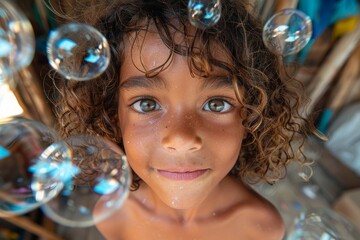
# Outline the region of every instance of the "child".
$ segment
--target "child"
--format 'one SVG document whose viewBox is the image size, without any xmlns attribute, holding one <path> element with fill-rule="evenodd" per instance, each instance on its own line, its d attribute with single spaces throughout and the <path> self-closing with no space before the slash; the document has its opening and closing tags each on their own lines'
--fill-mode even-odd
<svg viewBox="0 0 360 240">
<path fill-rule="evenodd" d="M 203 29 L 194 28 L 188 21 L 187 0 L 116 0 L 81 3 L 78 10 L 73 4 L 74 15 L 79 15 L 81 19 L 72 19 L 94 25 L 108 39 L 112 53 L 112 62 L 106 73 L 96 79 L 85 82 L 67 81 L 59 88 L 62 96 L 57 103 L 57 112 L 62 134 L 66 136 L 84 133 L 101 135 L 119 144 L 124 150 L 133 172 L 133 181 L 131 193 L 121 209 L 116 210 L 110 218 L 96 226 L 107 239 L 268 239 L 282 239 L 285 229 L 280 215 L 270 203 L 248 187 L 248 183 L 262 180 L 272 183 L 283 177 L 287 166 L 292 160 L 307 165 L 302 155 L 292 148 L 292 141 L 302 142 L 307 129 L 298 123 L 308 122 L 297 114 L 300 102 L 296 80 L 281 78 L 278 58 L 266 49 L 262 41 L 261 26 L 248 11 L 242 0 L 222 0 L 222 16 L 216 25 Z"/>
</svg>

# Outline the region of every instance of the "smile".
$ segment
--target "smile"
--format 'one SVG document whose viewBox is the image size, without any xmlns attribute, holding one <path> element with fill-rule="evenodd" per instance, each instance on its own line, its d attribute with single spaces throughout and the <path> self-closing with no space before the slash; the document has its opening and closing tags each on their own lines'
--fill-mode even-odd
<svg viewBox="0 0 360 240">
<path fill-rule="evenodd" d="M 161 170 L 157 170 L 158 173 L 162 176 L 169 179 L 174 180 L 192 180 L 197 178 L 201 176 L 209 170 L 207 169 L 199 169 L 201 170 L 183 171 L 173 171 Z"/>
</svg>

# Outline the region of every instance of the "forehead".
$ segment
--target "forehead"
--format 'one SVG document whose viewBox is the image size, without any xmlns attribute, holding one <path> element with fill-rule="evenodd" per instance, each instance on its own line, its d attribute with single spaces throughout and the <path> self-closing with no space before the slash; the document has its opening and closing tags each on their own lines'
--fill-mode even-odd
<svg viewBox="0 0 360 240">
<path fill-rule="evenodd" d="M 197 36 L 195 39 L 196 33 L 196 29 L 191 26 L 183 30 L 172 28 L 168 28 L 169 31 L 165 34 L 164 28 L 159 31 L 153 24 L 150 24 L 148 28 L 139 30 L 140 31 L 129 33 L 126 37 L 124 43 L 124 57 L 122 67 L 127 67 L 130 62 L 141 72 L 147 72 L 163 65 L 168 67 L 175 58 L 182 57 L 189 65 L 190 59 L 204 63 L 207 61 L 203 61 L 201 54 L 207 54 L 218 61 L 223 62 L 227 64 L 231 64 L 230 56 L 223 46 L 219 42 L 211 41 L 207 42 L 207 47 Z M 212 70 L 216 72 L 220 71 L 225 73 L 225 70 L 213 65 Z"/>
</svg>

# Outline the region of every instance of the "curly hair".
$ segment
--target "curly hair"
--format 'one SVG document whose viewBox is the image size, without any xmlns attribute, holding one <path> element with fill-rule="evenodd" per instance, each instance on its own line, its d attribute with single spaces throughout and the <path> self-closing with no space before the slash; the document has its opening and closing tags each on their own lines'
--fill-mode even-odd
<svg viewBox="0 0 360 240">
<path fill-rule="evenodd" d="M 282 73 L 281 59 L 266 48 L 262 39 L 262 26 L 258 19 L 250 14 L 245 3 L 238 0 L 222 0 L 222 16 L 216 25 L 203 29 L 192 31 L 188 19 L 187 0 L 124 0 L 100 1 L 88 0 L 71 4 L 71 13 L 67 12 L 70 21 L 82 22 L 94 26 L 107 38 L 111 51 L 111 64 L 104 74 L 97 78 L 87 82 L 69 81 L 61 81 L 57 85 L 60 94 L 55 106 L 61 132 L 65 136 L 86 133 L 104 136 L 122 146 L 121 137 L 117 125 L 119 75 L 123 59 L 130 56 L 124 56 L 124 39 L 128 34 L 155 27 L 163 42 L 172 50 L 168 60 L 171 61 L 171 54 L 181 54 L 187 56 L 190 70 L 193 74 L 200 74 L 205 77 L 213 67 L 220 67 L 227 71 L 232 78 L 232 82 L 239 101 L 243 106 L 247 116 L 242 123 L 247 132 L 238 160 L 229 174 L 250 182 L 256 182 L 262 180 L 272 183 L 285 176 L 287 167 L 290 162 L 298 162 L 302 166 L 309 166 L 310 162 L 301 151 L 301 147 L 311 128 L 309 121 L 300 116 L 298 111 L 302 103 L 301 91 L 302 87 L 300 82 Z M 212 50 L 215 43 L 231 58 L 230 63 L 215 59 Z M 175 30 L 181 32 L 186 38 L 193 40 L 186 46 L 177 45 L 171 33 Z M 168 62 L 163 65 L 146 73 L 150 77 L 159 73 L 167 66 Z M 140 179 L 134 176 L 133 188 L 138 186 Z"/>
</svg>

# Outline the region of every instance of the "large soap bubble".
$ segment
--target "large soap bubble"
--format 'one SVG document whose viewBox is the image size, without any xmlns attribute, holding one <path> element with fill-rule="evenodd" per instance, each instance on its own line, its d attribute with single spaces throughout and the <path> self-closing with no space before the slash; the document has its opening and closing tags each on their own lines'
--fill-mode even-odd
<svg viewBox="0 0 360 240">
<path fill-rule="evenodd" d="M 221 16 L 221 5 L 220 0 L 189 0 L 188 3 L 188 10 L 189 20 L 192 25 L 196 27 L 201 29 L 215 25 L 219 20 Z"/>
<path fill-rule="evenodd" d="M 110 51 L 108 43 L 106 39 L 98 30 L 91 26 L 85 24 L 75 23 L 71 23 L 59 27 L 59 28 L 51 32 L 47 44 L 47 54 L 50 65 L 59 73 L 66 78 L 70 80 L 76 80 L 80 81 L 89 80 L 97 77 L 105 71 L 110 62 Z"/>
<path fill-rule="evenodd" d="M 311 19 L 301 11 L 294 9 L 285 9 L 273 15 L 265 24 L 263 28 L 263 40 L 268 49 L 278 55 L 285 56 L 291 55 L 296 53 L 303 49 L 309 41 L 312 35 L 312 26 Z"/>
<path fill-rule="evenodd" d="M 117 209 L 121 207 L 128 195 L 131 181 L 130 171 L 125 156 L 119 147 L 113 143 L 100 137 L 85 135 L 80 135 L 71 137 L 65 140 L 72 152 L 71 164 L 68 165 L 68 174 L 64 182 L 64 187 L 58 196 L 41 206 L 45 214 L 59 224 L 71 227 L 88 227 L 104 220 L 114 213 Z"/>
<path fill-rule="evenodd" d="M 32 27 L 29 21 L 23 13 L 16 7 L 6 0 L 2 0 L 0 3 L 0 82 L 7 81 L 14 73 L 30 64 L 34 56 L 35 48 L 35 39 Z"/>
<path fill-rule="evenodd" d="M 14 119 L 0 123 L 0 216 L 10 216 L 24 214 L 38 207 L 52 198 L 63 188 L 61 177 L 63 173 L 59 167 L 59 163 L 70 160 L 70 152 L 66 145 L 60 141 L 55 132 L 41 123 L 32 120 L 22 119 Z"/>
</svg>

